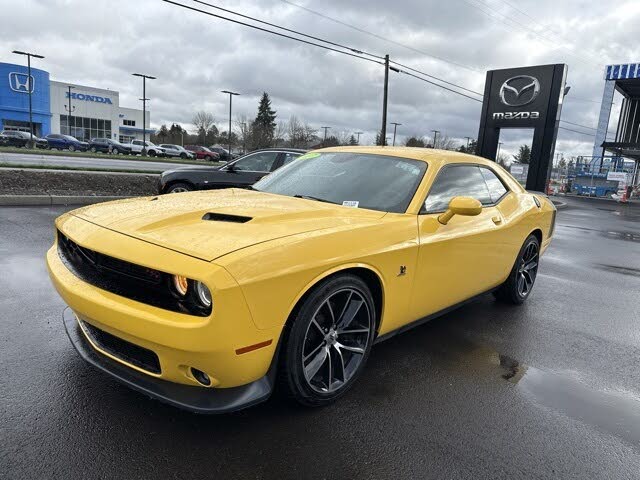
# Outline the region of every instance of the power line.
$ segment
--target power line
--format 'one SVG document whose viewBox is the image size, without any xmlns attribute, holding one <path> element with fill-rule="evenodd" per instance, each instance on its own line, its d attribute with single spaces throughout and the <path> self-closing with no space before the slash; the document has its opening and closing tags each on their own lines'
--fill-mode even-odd
<svg viewBox="0 0 640 480">
<path fill-rule="evenodd" d="M 596 130 L 597 132 L 597 128 L 591 127 L 584 125 L 579 124 L 564 120 L 560 120 L 560 122 L 576 126 L 592 130 Z"/>
<path fill-rule="evenodd" d="M 161 1 L 180 7 L 220 19 L 230 21 L 230 22 L 245 26 L 261 31 L 273 34 L 278 36 L 321 48 L 346 55 L 364 60 L 381 65 L 385 63 L 376 60 L 342 50 L 337 49 L 299 38 L 257 26 L 219 15 L 197 8 L 186 5 L 170 0 L 161 0 Z"/>
<path fill-rule="evenodd" d="M 438 84 L 409 72 L 401 69 L 400 68 L 398 72 L 415 78 L 421 80 L 425 82 L 439 87 L 443 89 L 475 101 L 481 103 L 484 101 L 479 99 L 478 99 L 452 89 Z"/>
<path fill-rule="evenodd" d="M 393 63 L 401 67 L 414 72 L 439 81 L 446 84 L 453 86 L 460 89 L 483 97 L 483 94 L 467 88 L 461 86 L 454 83 L 426 73 L 408 66 L 402 64 L 396 61 L 390 61 Z"/>
<path fill-rule="evenodd" d="M 305 6 L 294 3 L 288 0 L 280 0 L 287 4 L 303 10 L 314 15 L 318 16 L 338 24 L 342 25 L 359 32 L 373 37 L 420 54 L 425 55 L 434 59 L 476 72 L 481 73 L 485 73 L 477 68 L 469 66 L 429 53 L 411 46 L 399 42 L 364 29 L 335 18 L 329 16 L 320 12 L 311 9 Z"/>
<path fill-rule="evenodd" d="M 588 133 L 584 132 L 582 132 L 568 128 L 560 126 L 557 128 L 575 133 L 581 134 L 586 136 L 595 137 L 595 134 Z"/>
<path fill-rule="evenodd" d="M 362 50 L 347 46 L 304 33 L 284 27 L 240 13 L 224 8 L 212 4 L 201 0 L 191 0 L 197 3 L 228 13 L 276 28 L 308 38 L 332 45 L 338 47 L 346 49 L 358 54 L 370 56 L 384 61 L 384 57 L 368 53 Z"/>
</svg>

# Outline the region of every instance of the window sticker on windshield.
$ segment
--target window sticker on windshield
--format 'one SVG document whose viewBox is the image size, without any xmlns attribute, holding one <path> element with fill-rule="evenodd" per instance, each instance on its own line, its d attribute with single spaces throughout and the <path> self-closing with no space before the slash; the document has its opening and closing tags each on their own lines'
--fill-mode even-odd
<svg viewBox="0 0 640 480">
<path fill-rule="evenodd" d="M 317 157 L 321 155 L 322 154 L 313 152 L 311 153 L 307 153 L 297 158 L 300 159 L 309 159 Z"/>
<path fill-rule="evenodd" d="M 394 165 L 394 166 L 403 170 L 415 176 L 419 175 L 421 170 L 417 167 L 413 165 L 403 162 L 399 162 Z"/>
<path fill-rule="evenodd" d="M 344 206 L 354 208 L 358 208 L 359 204 L 359 201 L 350 201 L 346 200 L 348 201 L 343 201 L 342 204 Z"/>
</svg>

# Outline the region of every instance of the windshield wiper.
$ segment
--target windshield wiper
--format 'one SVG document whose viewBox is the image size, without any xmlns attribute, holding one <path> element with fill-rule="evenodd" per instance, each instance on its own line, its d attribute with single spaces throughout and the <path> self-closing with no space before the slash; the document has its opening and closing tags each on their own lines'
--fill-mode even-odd
<svg viewBox="0 0 640 480">
<path fill-rule="evenodd" d="M 297 194 L 292 196 L 295 198 L 300 198 L 304 199 L 313 200 L 325 203 L 337 204 L 338 203 L 329 200 L 316 197 L 307 195 L 306 195 Z"/>
</svg>

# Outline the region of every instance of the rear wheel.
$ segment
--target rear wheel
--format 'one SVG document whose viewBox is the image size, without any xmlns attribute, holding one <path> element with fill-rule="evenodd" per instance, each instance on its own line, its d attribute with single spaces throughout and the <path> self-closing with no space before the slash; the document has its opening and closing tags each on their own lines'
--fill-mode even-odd
<svg viewBox="0 0 640 480">
<path fill-rule="evenodd" d="M 75 147 L 72 145 L 71 144 L 68 148 L 68 149 L 70 152 L 74 152 L 75 151 Z"/>
<path fill-rule="evenodd" d="M 307 296 L 286 328 L 279 372 L 281 387 L 296 401 L 306 406 L 321 406 L 331 403 L 343 395 L 353 384 L 361 373 L 369 355 L 374 336 L 376 312 L 371 293 L 365 282 L 353 275 L 340 275 L 321 283 Z"/>
<path fill-rule="evenodd" d="M 493 294 L 497 299 L 506 303 L 517 304 L 522 304 L 529 296 L 533 288 L 537 274 L 539 262 L 539 255 L 540 245 L 536 235 L 530 235 L 525 241 L 508 278 Z"/>
<path fill-rule="evenodd" d="M 96 153 L 96 149 L 95 147 L 91 147 L 90 151 L 93 153 Z"/>
<path fill-rule="evenodd" d="M 167 193 L 178 193 L 192 191 L 193 189 L 194 188 L 190 185 L 186 183 L 180 182 L 172 184 L 167 190 Z"/>
<path fill-rule="evenodd" d="M 119 148 L 112 148 L 111 151 L 112 154 L 117 155 L 120 153 L 118 149 Z"/>
</svg>

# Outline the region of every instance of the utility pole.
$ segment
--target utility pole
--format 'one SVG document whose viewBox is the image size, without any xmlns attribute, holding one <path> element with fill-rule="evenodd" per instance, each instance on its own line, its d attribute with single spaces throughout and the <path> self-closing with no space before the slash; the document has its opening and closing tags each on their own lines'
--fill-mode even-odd
<svg viewBox="0 0 640 480">
<path fill-rule="evenodd" d="M 432 130 L 432 131 L 434 134 L 434 138 L 433 147 L 434 149 L 437 148 L 437 135 L 441 132 L 437 130 Z"/>
<path fill-rule="evenodd" d="M 396 136 L 397 127 L 402 125 L 401 123 L 393 122 L 389 122 L 394 126 L 393 141 L 392 146 L 395 146 Z"/>
<path fill-rule="evenodd" d="M 499 162 L 499 158 L 501 146 L 503 145 L 503 142 L 498 142 L 498 145 L 496 157 L 496 162 L 500 163 Z"/>
<path fill-rule="evenodd" d="M 383 101 L 382 124 L 380 135 L 380 141 L 382 142 L 382 146 L 386 146 L 386 136 L 387 114 L 388 92 L 389 61 L 389 56 L 390 55 L 386 54 L 384 63 L 385 69 L 384 78 Z"/>
<path fill-rule="evenodd" d="M 357 131 L 359 132 L 354 132 L 357 136 L 357 143 L 359 146 L 359 143 L 360 135 L 364 133 L 365 132 L 363 132 Z"/>
<path fill-rule="evenodd" d="M 72 135 L 73 136 L 71 132 L 71 115 L 74 110 L 75 110 L 75 106 L 72 107 L 71 102 L 71 90 L 76 88 L 70 85 L 68 87 L 68 105 L 65 105 L 65 109 L 68 113 L 67 120 L 68 135 Z"/>
<path fill-rule="evenodd" d="M 242 129 L 243 139 L 243 154 L 246 154 L 246 142 L 247 128 L 247 124 L 246 122 L 242 122 L 243 130 Z"/>
<path fill-rule="evenodd" d="M 465 137 L 467 139 L 467 143 L 466 148 L 467 152 L 465 153 L 469 153 L 469 148 L 471 137 L 467 137 L 469 136 Z"/>
<path fill-rule="evenodd" d="M 232 114 L 232 97 L 234 96 L 238 96 L 241 94 L 231 91 L 225 90 L 221 92 L 229 95 L 229 120 L 228 137 L 229 155 L 231 158 L 231 134 Z"/>
<path fill-rule="evenodd" d="M 14 50 L 12 53 L 27 56 L 28 75 L 27 84 L 27 90 L 29 102 L 29 117 L 30 139 L 30 148 L 34 148 L 33 135 L 33 129 L 32 106 L 32 95 L 34 86 L 32 81 L 31 68 L 31 57 L 40 59 L 44 59 L 45 57 L 41 55 L 32 53 Z"/>
<path fill-rule="evenodd" d="M 143 80 L 143 98 L 141 99 L 143 102 L 143 146 L 141 154 L 142 156 L 146 156 L 146 150 L 147 152 L 146 145 L 146 101 L 148 100 L 146 97 L 146 79 L 156 79 L 156 77 L 138 73 L 132 73 L 133 76 L 141 77 Z"/>
<path fill-rule="evenodd" d="M 324 147 L 326 143 L 327 135 L 327 130 L 332 128 L 329 126 L 323 126 L 320 128 L 324 129 L 324 133 L 323 146 Z"/>
</svg>

